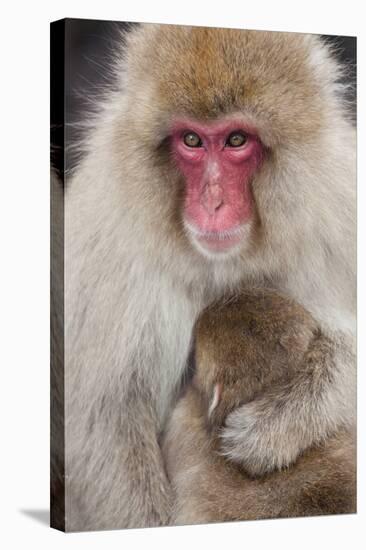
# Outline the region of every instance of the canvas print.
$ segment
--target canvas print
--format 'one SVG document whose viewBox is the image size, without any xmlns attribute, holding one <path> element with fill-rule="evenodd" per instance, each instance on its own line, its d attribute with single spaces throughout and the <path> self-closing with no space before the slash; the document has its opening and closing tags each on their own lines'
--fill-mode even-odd
<svg viewBox="0 0 366 550">
<path fill-rule="evenodd" d="M 355 394 L 356 255 L 355 38 L 253 30 L 64 19 L 51 24 L 51 526 L 68 532 L 356 513 Z"/>
</svg>

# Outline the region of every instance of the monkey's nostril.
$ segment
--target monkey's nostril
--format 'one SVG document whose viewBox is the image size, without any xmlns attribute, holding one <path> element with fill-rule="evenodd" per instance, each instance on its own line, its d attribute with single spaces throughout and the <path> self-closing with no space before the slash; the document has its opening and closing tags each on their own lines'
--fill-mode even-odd
<svg viewBox="0 0 366 550">
<path fill-rule="evenodd" d="M 223 197 L 222 188 L 218 185 L 208 185 L 202 195 L 202 203 L 207 212 L 211 215 L 215 214 L 224 204 Z"/>
<path fill-rule="evenodd" d="M 212 215 L 219 211 L 220 209 L 224 204 L 223 200 L 222 199 L 218 199 L 214 200 L 205 198 L 207 199 L 203 201 L 203 205 L 209 215 Z"/>
</svg>

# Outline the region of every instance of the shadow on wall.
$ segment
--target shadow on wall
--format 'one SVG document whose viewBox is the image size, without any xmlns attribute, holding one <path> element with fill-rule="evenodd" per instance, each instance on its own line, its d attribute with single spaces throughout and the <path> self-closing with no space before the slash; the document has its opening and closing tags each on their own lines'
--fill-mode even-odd
<svg viewBox="0 0 366 550">
<path fill-rule="evenodd" d="M 21 509 L 23 510 L 19 510 L 22 514 L 48 527 L 50 526 L 50 511 L 45 509 Z"/>
</svg>

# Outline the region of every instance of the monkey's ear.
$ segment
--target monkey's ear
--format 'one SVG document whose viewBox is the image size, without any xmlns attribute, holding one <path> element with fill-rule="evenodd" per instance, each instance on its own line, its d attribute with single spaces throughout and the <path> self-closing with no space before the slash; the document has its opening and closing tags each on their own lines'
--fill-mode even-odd
<svg viewBox="0 0 366 550">
<path fill-rule="evenodd" d="M 212 398 L 210 403 L 208 413 L 208 414 L 209 419 L 210 417 L 220 401 L 222 393 L 222 384 L 218 383 L 214 386 Z"/>
</svg>

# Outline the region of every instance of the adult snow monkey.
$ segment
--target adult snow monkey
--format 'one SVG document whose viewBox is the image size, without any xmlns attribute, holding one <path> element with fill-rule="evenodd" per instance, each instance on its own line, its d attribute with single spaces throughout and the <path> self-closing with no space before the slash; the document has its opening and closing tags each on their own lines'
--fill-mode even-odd
<svg viewBox="0 0 366 550">
<path fill-rule="evenodd" d="M 274 400 L 244 405 L 227 417 L 222 449 L 239 464 L 245 455 L 253 476 L 290 465 L 307 447 L 354 421 L 355 367 L 353 348 L 355 313 L 355 135 L 342 98 L 341 69 L 319 37 L 311 35 L 160 25 L 141 25 L 126 35 L 127 46 L 115 60 L 116 88 L 110 92 L 84 142 L 85 154 L 67 185 L 65 197 L 65 489 L 63 526 L 67 531 L 163 525 L 168 522 L 173 498 L 161 455 L 160 437 L 175 402 L 186 367 L 195 321 L 203 309 L 226 293 L 234 294 L 249 285 L 272 287 L 309 310 L 333 345 L 326 374 L 305 385 L 300 402 L 291 391 L 279 410 Z"/>
</svg>

